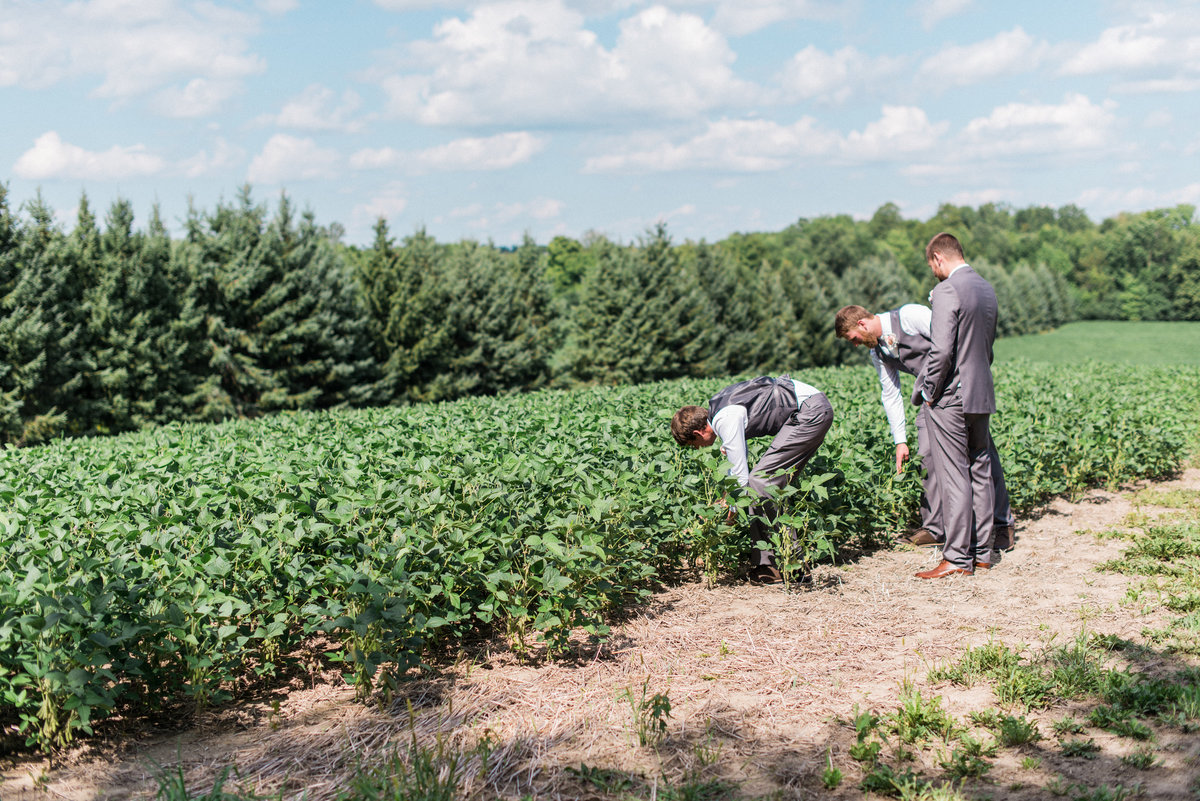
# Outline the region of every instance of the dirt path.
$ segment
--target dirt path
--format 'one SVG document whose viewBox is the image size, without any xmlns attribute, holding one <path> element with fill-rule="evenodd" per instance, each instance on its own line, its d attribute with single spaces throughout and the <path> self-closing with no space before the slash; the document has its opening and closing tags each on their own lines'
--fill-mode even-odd
<svg viewBox="0 0 1200 801">
<path fill-rule="evenodd" d="M 990 689 L 927 684 L 928 670 L 990 640 L 1033 647 L 1069 642 L 1082 630 L 1143 642 L 1142 631 L 1163 621 L 1126 595 L 1137 579 L 1095 571 L 1095 564 L 1117 557 L 1128 542 L 1086 534 L 1128 524 L 1130 512 L 1153 516 L 1162 510 L 1133 506 L 1131 493 L 1093 492 L 1075 504 L 1057 500 L 1041 517 L 1017 524 L 1018 545 L 995 569 L 970 577 L 921 582 L 911 574 L 936 563 L 936 549 L 910 548 L 874 554 L 850 566 L 820 568 L 809 588 L 789 594 L 776 587 L 684 585 L 658 595 L 640 616 L 617 628 L 609 644 L 571 664 L 522 665 L 505 652 L 490 655 L 409 688 L 409 695 L 387 710 L 355 704 L 349 691 L 328 683 L 282 695 L 277 711 L 264 703 L 229 709 L 182 732 L 147 737 L 110 762 L 77 755 L 58 765 L 35 759 L 3 764 L 1 799 L 122 799 L 154 794 L 153 765 L 180 766 L 193 787 L 206 789 L 224 766 L 235 765 L 246 787 L 319 799 L 332 797 L 361 760 L 376 761 L 395 743 L 405 744 L 414 733 L 422 743 L 466 750 L 485 737 L 492 744 L 486 766 L 474 756 L 461 765 L 461 779 L 477 798 L 621 798 L 619 787 L 646 799 L 689 778 L 736 783 L 735 797 L 861 797 L 856 766 L 845 754 L 854 733 L 844 722 L 855 707 L 894 709 L 903 681 L 910 681 L 959 716 L 995 705 Z M 1147 799 L 1194 799 L 1200 747 L 1198 735 L 1159 738 L 1160 767 L 1137 774 L 1118 760 L 1133 746 L 1100 732 L 1095 739 L 1104 749 L 1095 760 L 1065 760 L 1050 733 L 1050 723 L 1067 713 L 1062 707 L 1039 715 L 1046 741 L 1022 748 L 1021 756 L 1002 753 L 986 780 L 967 794 L 1002 799 L 1044 798 L 1053 782 L 1076 781 L 1091 785 L 1141 782 Z M 631 702 L 664 693 L 671 703 L 666 736 L 657 749 L 638 745 Z M 834 793 L 823 790 L 820 777 L 830 758 L 847 776 Z M 1200 491 L 1200 469 L 1156 486 Z"/>
</svg>

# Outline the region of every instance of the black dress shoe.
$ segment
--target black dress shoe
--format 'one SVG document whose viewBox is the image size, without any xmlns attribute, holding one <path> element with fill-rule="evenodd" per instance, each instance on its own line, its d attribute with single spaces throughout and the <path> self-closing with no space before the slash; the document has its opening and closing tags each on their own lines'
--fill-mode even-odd
<svg viewBox="0 0 1200 801">
<path fill-rule="evenodd" d="M 1015 544 L 1015 531 L 1013 526 L 995 526 L 994 531 L 993 548 L 1002 551 L 1008 551 L 1012 550 Z"/>
<path fill-rule="evenodd" d="M 758 565 L 750 570 L 748 579 L 751 583 L 764 584 L 772 584 L 779 583 L 783 581 L 782 573 L 775 567 L 771 565 Z"/>
</svg>

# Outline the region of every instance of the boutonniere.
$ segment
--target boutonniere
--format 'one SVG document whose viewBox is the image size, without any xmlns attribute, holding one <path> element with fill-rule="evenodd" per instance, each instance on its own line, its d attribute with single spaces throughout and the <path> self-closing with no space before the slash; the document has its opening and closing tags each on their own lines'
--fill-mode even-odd
<svg viewBox="0 0 1200 801">
<path fill-rule="evenodd" d="M 886 347 L 890 350 L 894 350 L 896 343 L 896 338 L 894 334 L 888 332 L 883 338 L 884 343 Z"/>
</svg>

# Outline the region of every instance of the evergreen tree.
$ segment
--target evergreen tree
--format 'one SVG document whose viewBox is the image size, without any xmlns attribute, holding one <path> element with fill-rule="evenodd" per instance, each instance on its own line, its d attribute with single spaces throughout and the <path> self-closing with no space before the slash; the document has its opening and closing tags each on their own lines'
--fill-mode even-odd
<svg viewBox="0 0 1200 801">
<path fill-rule="evenodd" d="M 183 417 L 182 397 L 190 391 L 189 376 L 180 372 L 177 358 L 181 350 L 177 339 L 180 299 L 187 286 L 172 265 L 170 240 L 156 206 L 147 233 L 134 232 L 132 206 L 127 200 L 117 200 L 107 214 L 105 231 L 100 238 L 100 268 L 95 286 L 88 292 L 89 328 L 95 356 L 94 387 L 99 391 L 95 419 L 102 430 L 118 431 Z"/>
<path fill-rule="evenodd" d="M 778 365 L 779 369 L 797 370 L 808 367 L 833 365 L 838 362 L 840 352 L 834 329 L 834 315 L 841 304 L 832 300 L 836 295 L 828 291 L 822 277 L 836 285 L 837 277 L 827 270 L 816 272 L 805 262 L 793 268 L 779 270 L 779 286 L 793 313 L 795 322 L 788 325 L 789 331 L 796 335 L 796 346 L 789 355 L 787 363 Z"/>
<path fill-rule="evenodd" d="M 764 316 L 773 299 L 764 289 L 764 276 L 771 271 L 768 263 L 750 264 L 722 247 L 702 245 L 695 250 L 692 265 L 699 285 L 706 297 L 712 314 L 710 329 L 714 342 L 709 374 L 725 376 L 758 370 L 773 360 L 777 343 L 762 335 Z"/>
<path fill-rule="evenodd" d="M 386 226 L 381 219 L 376 229 L 377 235 L 375 250 L 369 256 L 360 277 L 368 292 L 367 305 L 379 335 L 376 352 L 382 363 L 383 383 L 388 397 L 397 403 L 438 399 L 438 379 L 452 359 L 453 330 L 448 313 L 451 300 L 448 272 L 448 249 L 441 246 L 421 228 L 405 239 L 401 248 L 395 248 L 387 236 Z"/>
<path fill-rule="evenodd" d="M 448 313 L 454 332 L 454 356 L 450 364 L 450 385 L 447 396 L 456 397 L 471 394 L 492 394 L 514 389 L 534 389 L 549 383 L 549 365 L 556 329 L 548 286 L 544 279 L 546 262 L 535 242 L 527 235 L 515 254 L 504 258 L 493 248 L 471 246 L 458 249 L 451 272 L 454 290 Z"/>
<path fill-rule="evenodd" d="M 257 414 L 259 397 L 272 386 L 270 373 L 260 365 L 260 352 L 252 330 L 254 322 L 248 314 L 254 300 L 270 287 L 266 268 L 256 260 L 263 231 L 266 208 L 252 202 L 248 185 L 239 191 L 237 207 L 222 202 L 209 216 L 190 206 L 187 219 L 184 258 L 190 278 L 186 307 L 190 338 L 201 342 L 200 347 L 190 349 L 187 369 L 198 377 L 195 391 L 185 400 L 195 417 L 205 421 Z"/>
<path fill-rule="evenodd" d="M 92 366 L 88 352 L 85 295 L 93 277 L 98 235 L 85 195 L 81 200 L 77 227 L 70 237 L 64 236 L 53 223 L 52 213 L 39 197 L 28 206 L 33 225 L 19 241 L 16 253 L 17 274 L 11 289 L 3 299 L 0 320 L 0 358 L 7 367 L 2 388 L 6 418 L 4 422 L 6 439 L 23 444 L 41 442 L 58 435 L 90 432 L 87 376 Z"/>
<path fill-rule="evenodd" d="M 873 258 L 860 262 L 849 268 L 841 278 L 839 296 L 845 298 L 847 302 L 862 306 L 875 313 L 879 313 L 896 308 L 904 304 L 918 302 L 928 305 L 927 298 L 920 296 L 917 284 L 905 269 L 890 258 L 886 260 Z"/>
<path fill-rule="evenodd" d="M 8 299 L 20 278 L 21 272 L 24 233 L 20 221 L 9 206 L 7 185 L 0 183 L 0 431 L 7 440 L 22 429 L 22 411 L 23 401 L 18 372 L 11 360 L 14 350 L 8 336 L 14 332 L 7 317 L 11 314 Z"/>
<path fill-rule="evenodd" d="M 573 374 L 581 380 L 613 384 L 627 384 L 709 373 L 715 338 L 709 327 L 712 312 L 693 272 L 682 269 L 663 224 L 659 224 L 637 247 L 612 247 L 601 254 L 595 267 L 584 280 L 582 296 L 585 300 L 577 310 L 575 322 L 578 332 Z"/>
<path fill-rule="evenodd" d="M 270 385 L 257 400 L 263 411 L 359 406 L 379 400 L 378 368 L 371 352 L 368 322 L 351 276 L 327 233 L 318 228 L 311 212 L 304 214 L 298 227 L 294 224 L 289 199 L 283 196 L 276 215 L 260 241 L 255 258 L 263 290 L 251 299 L 245 314 L 259 354 L 259 366 L 269 374 Z"/>
</svg>

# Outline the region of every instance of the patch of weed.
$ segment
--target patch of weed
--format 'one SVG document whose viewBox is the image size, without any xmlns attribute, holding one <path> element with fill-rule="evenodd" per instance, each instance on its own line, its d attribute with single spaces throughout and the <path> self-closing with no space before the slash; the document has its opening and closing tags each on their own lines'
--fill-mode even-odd
<svg viewBox="0 0 1200 801">
<path fill-rule="evenodd" d="M 1061 743 L 1063 755 L 1067 757 L 1082 757 L 1088 759 L 1094 759 L 1096 755 L 1100 750 L 1100 747 L 1091 737 L 1085 740 L 1081 739 L 1074 739 L 1067 741 Z"/>
<path fill-rule="evenodd" d="M 1161 762 L 1156 756 L 1154 750 L 1151 746 L 1144 746 L 1131 753 L 1121 757 L 1121 761 L 1125 764 L 1139 770 L 1148 770 Z"/>
</svg>

